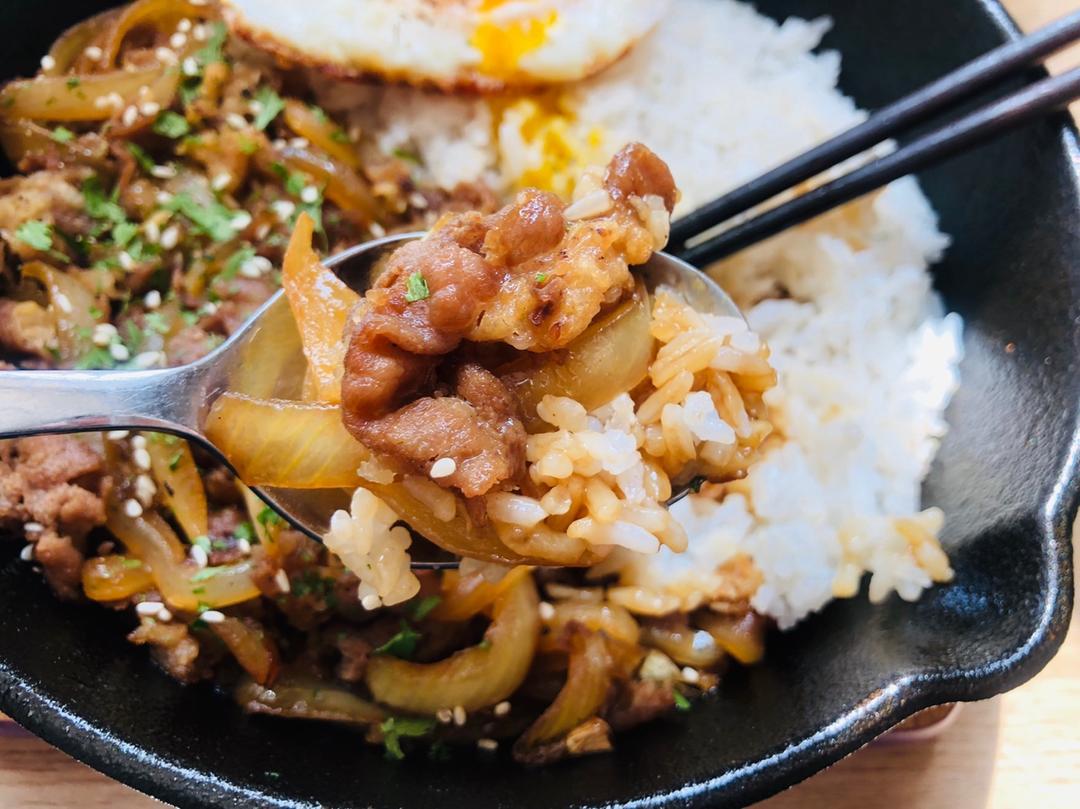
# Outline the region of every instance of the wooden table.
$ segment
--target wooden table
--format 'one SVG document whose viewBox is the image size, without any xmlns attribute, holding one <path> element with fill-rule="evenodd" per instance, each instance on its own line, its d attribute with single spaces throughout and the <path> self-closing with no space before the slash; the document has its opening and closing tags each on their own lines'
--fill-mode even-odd
<svg viewBox="0 0 1080 809">
<path fill-rule="evenodd" d="M 826 805 L 832 809 L 865 809 L 876 805 L 898 809 L 1014 809 L 1025 806 L 1041 809 L 1075 809 L 1080 803 L 1080 630 L 1075 625 L 1061 652 L 1041 674 L 1021 688 L 994 700 L 965 706 L 956 722 L 938 739 L 924 743 L 874 744 L 782 795 L 760 804 L 758 809 L 802 809 Z M 0 735 L 0 807 L 55 809 L 143 809 L 162 805 L 105 777 L 30 735 Z M 1030 28 L 1080 6 L 1080 0 L 1004 0 L 1023 25 Z M 1051 62 L 1051 67 L 1077 63 L 1078 49 Z M 1080 104 L 1074 110 L 1080 117 Z"/>
</svg>

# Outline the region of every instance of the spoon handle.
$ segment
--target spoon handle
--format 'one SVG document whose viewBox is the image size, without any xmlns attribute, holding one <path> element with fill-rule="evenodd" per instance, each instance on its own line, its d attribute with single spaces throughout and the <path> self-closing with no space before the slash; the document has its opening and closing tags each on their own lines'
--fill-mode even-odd
<svg viewBox="0 0 1080 809">
<path fill-rule="evenodd" d="M 198 417 L 204 397 L 203 374 L 196 365 L 176 368 L 135 371 L 0 371 L 0 439 L 39 434 L 122 429 L 160 430 L 199 438 Z"/>
</svg>

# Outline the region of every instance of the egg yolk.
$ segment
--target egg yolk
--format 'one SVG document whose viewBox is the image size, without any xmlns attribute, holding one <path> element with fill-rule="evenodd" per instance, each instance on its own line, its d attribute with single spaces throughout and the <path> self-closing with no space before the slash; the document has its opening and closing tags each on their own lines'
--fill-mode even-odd
<svg viewBox="0 0 1080 809">
<path fill-rule="evenodd" d="M 469 42 L 480 53 L 479 71 L 494 78 L 505 79 L 514 77 L 523 56 L 539 48 L 545 43 L 548 32 L 557 20 L 557 13 L 553 10 L 543 16 L 525 17 L 508 21 L 504 20 L 486 19 L 477 25 Z M 505 4 L 508 0 L 483 0 L 480 7 L 481 12 L 490 13 Z"/>
</svg>

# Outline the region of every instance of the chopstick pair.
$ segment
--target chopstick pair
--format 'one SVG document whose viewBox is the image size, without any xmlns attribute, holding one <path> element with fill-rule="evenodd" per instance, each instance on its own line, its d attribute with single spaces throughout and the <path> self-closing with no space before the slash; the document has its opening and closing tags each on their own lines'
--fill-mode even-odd
<svg viewBox="0 0 1080 809">
<path fill-rule="evenodd" d="M 761 204 L 888 139 L 898 137 L 996 81 L 1018 74 L 1038 61 L 1080 39 L 1080 12 L 1076 12 L 1030 35 L 993 50 L 870 116 L 866 121 L 673 222 L 667 251 L 699 267 L 718 260 L 898 179 L 921 170 L 1034 119 L 1060 109 L 1080 96 L 1080 68 L 1027 85 L 916 138 L 888 155 L 868 163 L 835 180 L 708 237 L 709 232 Z"/>
</svg>

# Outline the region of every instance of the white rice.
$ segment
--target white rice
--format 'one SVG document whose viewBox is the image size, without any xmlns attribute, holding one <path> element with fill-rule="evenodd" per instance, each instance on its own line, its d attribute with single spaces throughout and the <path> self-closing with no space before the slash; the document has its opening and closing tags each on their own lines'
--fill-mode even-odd
<svg viewBox="0 0 1080 809">
<path fill-rule="evenodd" d="M 872 572 L 871 597 L 878 601 L 894 590 L 908 600 L 952 574 L 933 540 L 942 520 L 936 509 L 921 512 L 920 485 L 946 428 L 943 412 L 958 383 L 962 323 L 957 315 L 945 315 L 926 270 L 949 244 L 915 181 L 906 179 L 867 199 L 743 253 L 713 272 L 743 308 L 753 329 L 769 343 L 781 383 L 765 397 L 782 439 L 721 504 L 698 496 L 677 507 L 677 515 L 691 538 L 686 554 L 623 555 L 622 584 L 653 591 L 661 605 L 701 603 L 722 585 L 716 567 L 740 553 L 749 554 L 764 578 L 751 603 L 786 628 L 835 597 L 853 595 L 862 572 Z M 607 157 L 628 140 L 640 140 L 669 162 L 683 195 L 677 212 L 685 212 L 864 118 L 865 114 L 835 89 L 841 60 L 837 53 L 811 53 L 829 27 L 829 20 L 774 22 L 733 0 L 677 0 L 662 25 L 614 67 L 565 91 L 556 111 L 526 100 L 500 110 L 479 99 L 434 98 L 409 89 L 328 88 L 322 101 L 335 109 L 365 107 L 355 115 L 387 148 L 417 151 L 428 174 L 445 185 L 483 178 L 501 188 L 540 178 L 562 191 L 564 177 Z M 558 163 L 546 149 L 552 139 L 576 157 Z M 521 135 L 526 119 L 540 135 Z"/>
</svg>

